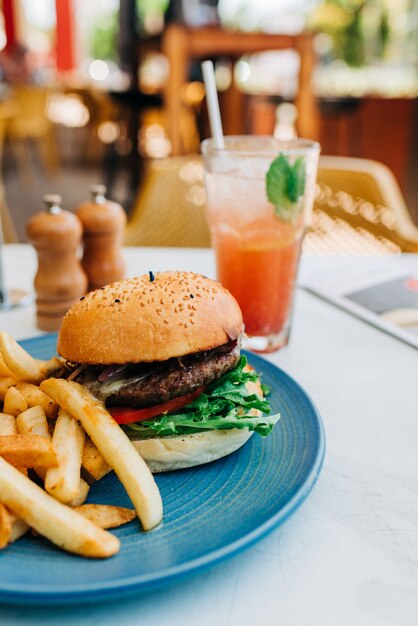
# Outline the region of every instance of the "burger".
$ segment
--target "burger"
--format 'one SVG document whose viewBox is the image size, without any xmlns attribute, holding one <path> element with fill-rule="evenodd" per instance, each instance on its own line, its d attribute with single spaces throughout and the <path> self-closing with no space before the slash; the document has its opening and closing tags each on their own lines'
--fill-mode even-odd
<svg viewBox="0 0 418 626">
<path fill-rule="evenodd" d="M 241 311 L 234 297 L 217 282 L 195 273 L 178 271 L 147 274 L 115 283 L 89 293 L 73 306 L 64 317 L 58 338 L 57 351 L 66 361 L 69 378 L 81 384 L 105 405 L 113 417 L 123 428 L 153 472 L 184 468 L 209 462 L 231 453 L 245 443 L 254 432 L 266 436 L 280 416 L 272 415 L 258 375 L 247 363 L 246 357 L 239 353 L 244 326 Z"/>
</svg>

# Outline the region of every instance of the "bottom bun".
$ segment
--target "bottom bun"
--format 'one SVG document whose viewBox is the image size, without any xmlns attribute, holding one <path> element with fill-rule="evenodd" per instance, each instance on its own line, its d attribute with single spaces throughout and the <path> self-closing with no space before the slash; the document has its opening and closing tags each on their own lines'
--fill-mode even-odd
<svg viewBox="0 0 418 626">
<path fill-rule="evenodd" d="M 230 430 L 216 430 L 186 435 L 177 435 L 160 438 L 138 439 L 131 438 L 132 443 L 153 473 L 182 469 L 207 463 L 230 454 L 239 448 L 254 434 L 246 429 L 232 429 Z"/>
</svg>

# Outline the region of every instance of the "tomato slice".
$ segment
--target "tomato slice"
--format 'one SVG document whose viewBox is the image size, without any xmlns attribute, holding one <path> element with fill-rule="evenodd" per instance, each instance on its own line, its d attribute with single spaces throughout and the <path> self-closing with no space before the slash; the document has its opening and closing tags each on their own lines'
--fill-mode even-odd
<svg viewBox="0 0 418 626">
<path fill-rule="evenodd" d="M 109 408 L 109 412 L 118 424 L 126 424 L 141 421 L 155 417 L 183 407 L 195 400 L 202 392 L 204 388 L 202 387 L 197 390 L 189 394 L 168 400 L 167 402 L 149 407 L 137 409 L 133 409 L 129 407 L 113 407 Z"/>
</svg>

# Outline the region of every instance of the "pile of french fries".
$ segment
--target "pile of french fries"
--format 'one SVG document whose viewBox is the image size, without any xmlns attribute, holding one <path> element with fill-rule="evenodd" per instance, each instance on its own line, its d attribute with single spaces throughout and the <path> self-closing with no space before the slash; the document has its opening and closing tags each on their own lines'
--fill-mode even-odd
<svg viewBox="0 0 418 626">
<path fill-rule="evenodd" d="M 119 539 L 105 530 L 132 521 L 137 515 L 144 530 L 149 530 L 161 523 L 163 510 L 160 493 L 150 471 L 123 431 L 100 402 L 78 383 L 61 378 L 50 377 L 63 366 L 57 356 L 46 362 L 34 359 L 8 333 L 0 332 L 0 400 L 3 404 L 3 410 L 0 414 L 0 549 L 5 548 L 31 530 L 45 537 L 65 550 L 87 557 L 105 558 L 114 555 L 120 548 Z M 115 471 L 134 505 L 134 509 L 106 505 L 84 504 L 91 485 L 105 476 L 111 469 Z"/>
</svg>

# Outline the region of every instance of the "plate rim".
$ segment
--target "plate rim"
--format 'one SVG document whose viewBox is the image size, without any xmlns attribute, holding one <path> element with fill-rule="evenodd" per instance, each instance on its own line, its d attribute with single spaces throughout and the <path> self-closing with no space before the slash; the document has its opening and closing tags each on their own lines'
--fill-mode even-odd
<svg viewBox="0 0 418 626">
<path fill-rule="evenodd" d="M 135 592 L 139 595 L 143 591 L 165 587 L 195 575 L 236 555 L 255 544 L 277 527 L 286 522 L 310 494 L 318 479 L 324 462 L 326 446 L 325 430 L 319 411 L 309 395 L 295 379 L 274 363 L 257 354 L 242 350 L 249 359 L 262 366 L 265 364 L 277 371 L 285 382 L 290 384 L 307 399 L 311 412 L 311 419 L 314 418 L 317 430 L 315 458 L 303 483 L 283 507 L 262 524 L 234 541 L 201 556 L 152 574 L 132 576 L 127 580 L 116 579 L 108 581 L 92 582 L 86 588 L 84 583 L 80 588 L 74 587 L 70 590 L 46 591 L 42 589 L 37 590 L 36 585 L 32 585 L 30 590 L 19 589 L 16 584 L 8 585 L 0 581 L 0 603 L 16 605 L 19 601 L 28 605 L 63 605 L 75 601 L 79 604 L 93 602 L 98 599 L 110 601 L 123 596 L 132 596 Z M 52 339 L 53 334 L 27 338 L 19 342 L 24 345 L 35 340 Z"/>
</svg>

